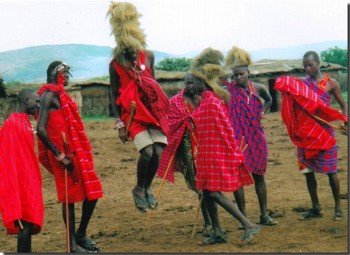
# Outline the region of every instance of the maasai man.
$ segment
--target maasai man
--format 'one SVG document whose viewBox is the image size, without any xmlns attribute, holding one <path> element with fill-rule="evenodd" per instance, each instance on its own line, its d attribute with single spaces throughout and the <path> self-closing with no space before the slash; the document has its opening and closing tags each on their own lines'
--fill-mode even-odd
<svg viewBox="0 0 350 255">
<path fill-rule="evenodd" d="M 109 67 L 110 79 L 110 92 L 112 107 L 116 120 L 116 128 L 118 131 L 120 139 L 125 143 L 130 138 L 133 140 L 136 148 L 140 154 L 137 164 L 137 183 L 132 192 L 136 208 L 142 212 L 147 212 L 148 208 L 155 209 L 158 204 L 151 189 L 151 185 L 159 164 L 159 160 L 163 150 L 167 143 L 167 139 L 166 134 L 168 130 L 167 116 L 169 108 L 169 103 L 167 97 L 155 79 L 154 74 L 154 53 L 145 50 L 146 44 L 145 39 L 145 35 L 140 27 L 138 19 L 141 15 L 137 12 L 136 7 L 129 3 L 125 2 L 120 2 L 116 3 L 112 2 L 108 11 L 110 22 L 117 46 L 114 51 L 114 55 Z"/>
<path fill-rule="evenodd" d="M 196 81 L 190 73 L 186 74 L 184 79 L 185 85 L 185 89 L 170 99 L 169 126 L 170 127 L 168 136 L 169 136 L 168 144 L 163 153 L 160 162 L 158 176 L 164 176 L 164 172 L 172 157 L 174 157 L 174 161 L 171 165 L 170 171 L 166 178 L 170 181 L 174 183 L 174 170 L 183 173 L 188 188 L 196 192 L 201 203 L 201 210 L 204 220 L 203 236 L 209 237 L 212 232 L 212 224 L 205 203 L 202 198 L 202 192 L 196 189 L 195 179 L 196 165 L 195 163 L 198 150 L 198 145 L 195 131 L 190 119 L 190 115 L 195 109 L 194 101 L 198 99 L 198 95 L 193 91 L 191 90 L 192 84 Z"/>
<path fill-rule="evenodd" d="M 232 69 L 232 74 L 233 82 L 227 84 L 231 97 L 229 108 L 230 119 L 234 132 L 236 141 L 244 146 L 247 146 L 244 152 L 246 169 L 251 173 L 255 183 L 255 189 L 258 199 L 260 207 L 260 224 L 267 225 L 274 225 L 278 223 L 268 215 L 267 206 L 267 196 L 265 180 L 265 175 L 267 166 L 268 152 L 266 138 L 261 123 L 261 119 L 264 113 L 272 105 L 272 99 L 268 91 L 262 84 L 251 82 L 249 79 L 249 67 L 252 63 L 249 53 L 244 50 L 234 46 L 228 53 L 226 57 L 226 66 Z M 242 213 L 246 216 L 244 190 L 243 188 L 233 194 Z"/>
<path fill-rule="evenodd" d="M 39 109 L 40 98 L 35 92 L 25 89 L 19 92 L 18 97 L 18 105 L 17 112 L 10 114 L 8 118 L 4 123 L 0 131 L 0 211 L 3 223 L 6 228 L 8 234 L 18 234 L 17 241 L 17 253 L 31 252 L 31 236 L 40 232 L 43 224 L 44 208 L 42 192 L 42 182 L 38 159 L 34 147 L 34 129 L 30 121 L 29 115 L 34 115 Z"/>
<path fill-rule="evenodd" d="M 86 236 L 86 230 L 98 199 L 103 196 L 101 184 L 95 172 L 91 146 L 87 136 L 76 104 L 66 92 L 64 87 L 68 85 L 69 79 L 69 66 L 60 61 L 54 61 L 49 66 L 47 70 L 47 83 L 41 87 L 38 93 L 41 97 L 40 110 L 37 129 L 39 138 L 39 159 L 41 164 L 54 175 L 57 193 L 58 201 L 62 203 L 62 211 L 64 220 L 66 219 L 65 206 L 66 201 L 65 190 L 65 171 L 69 171 L 68 179 L 69 228 L 71 247 L 72 252 L 96 251 L 100 249 L 97 244 Z M 75 232 L 75 203 L 83 201 L 81 221 L 77 232 Z"/>
<path fill-rule="evenodd" d="M 326 75 L 321 73 L 319 67 L 320 60 L 316 52 L 306 52 L 303 58 L 303 63 L 307 76 L 302 79 L 290 77 L 282 77 L 276 80 L 275 88 L 282 92 L 282 99 L 281 116 L 286 125 L 288 133 L 292 141 L 297 147 L 297 154 L 300 172 L 305 174 L 308 190 L 311 198 L 312 208 L 307 212 L 302 214 L 300 219 L 306 219 L 322 217 L 320 204 L 318 199 L 317 190 L 317 183 L 314 172 L 324 173 L 328 175 L 335 203 L 335 207 L 334 220 L 340 220 L 343 215 L 340 203 L 340 189 L 339 180 L 337 172 L 337 149 L 334 129 L 329 125 L 329 121 L 340 120 L 345 122 L 341 125 L 346 134 L 347 132 L 347 126 L 346 105 L 342 97 L 338 82 Z M 329 107 L 332 94 L 335 98 L 341 107 L 343 114 Z"/>
<path fill-rule="evenodd" d="M 221 206 L 240 222 L 243 226 L 245 230 L 240 244 L 243 245 L 251 241 L 260 230 L 260 227 L 250 222 L 239 210 L 236 204 L 225 196 L 222 192 L 233 192 L 238 190 L 244 185 L 252 184 L 253 180 L 244 166 L 244 157 L 237 145 L 234 136 L 234 132 L 229 121 L 228 111 L 224 102 L 227 102 L 229 98 L 228 92 L 221 88 L 218 83 L 220 75 L 222 75 L 221 64 L 223 57 L 221 52 L 208 48 L 203 51 L 200 55 L 193 60 L 190 71 L 190 76 L 187 77 L 186 87 L 185 91 L 176 96 L 171 102 L 177 104 L 181 121 L 178 121 L 178 130 L 174 136 L 182 137 L 187 127 L 194 130 L 197 141 L 197 146 L 198 152 L 195 158 L 196 180 L 196 189 L 203 192 L 204 200 L 210 216 L 212 223 L 213 232 L 210 237 L 203 240 L 200 245 L 205 245 L 228 242 L 224 233 L 223 233 L 219 223 L 217 204 Z M 171 159 L 177 148 L 178 143 L 172 143 L 173 146 L 167 150 L 158 172 L 159 177 L 164 177 L 167 167 L 171 173 L 164 178 L 169 180 L 173 180 L 174 163 Z M 186 113 L 183 95 L 186 93 L 186 101 L 195 109 L 190 113 Z"/>
</svg>

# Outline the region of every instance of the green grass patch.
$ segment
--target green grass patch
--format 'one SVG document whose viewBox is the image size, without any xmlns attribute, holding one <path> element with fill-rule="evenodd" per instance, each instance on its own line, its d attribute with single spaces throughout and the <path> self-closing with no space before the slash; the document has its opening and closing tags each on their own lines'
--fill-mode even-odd
<svg viewBox="0 0 350 255">
<path fill-rule="evenodd" d="M 114 117 L 104 116 L 83 116 L 83 121 L 91 122 L 96 121 L 103 121 L 112 120 L 113 118 Z"/>
</svg>

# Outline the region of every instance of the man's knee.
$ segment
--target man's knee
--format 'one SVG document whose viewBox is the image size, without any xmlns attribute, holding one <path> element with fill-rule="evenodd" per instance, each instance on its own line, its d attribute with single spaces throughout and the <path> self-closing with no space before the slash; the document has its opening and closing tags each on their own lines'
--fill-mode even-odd
<svg viewBox="0 0 350 255">
<path fill-rule="evenodd" d="M 221 193 L 219 192 L 214 192 L 208 191 L 204 193 L 204 198 L 207 199 L 213 200 L 216 201 L 219 199 L 220 199 L 220 197 Z"/>
<path fill-rule="evenodd" d="M 254 180 L 255 184 L 263 184 L 265 182 L 264 177 L 264 175 L 259 175 L 252 173 L 252 176 Z"/>
<path fill-rule="evenodd" d="M 337 173 L 329 173 L 327 174 L 329 179 L 329 183 L 332 185 L 333 184 L 337 181 L 338 181 L 338 177 Z"/>
<path fill-rule="evenodd" d="M 156 143 L 154 144 L 153 145 L 153 156 L 158 157 L 156 158 L 160 158 L 163 152 L 165 145 L 160 143 Z"/>
<path fill-rule="evenodd" d="M 153 154 L 153 145 L 149 145 L 147 146 L 140 151 L 140 155 L 142 158 L 143 159 L 148 161 L 152 158 Z"/>
</svg>

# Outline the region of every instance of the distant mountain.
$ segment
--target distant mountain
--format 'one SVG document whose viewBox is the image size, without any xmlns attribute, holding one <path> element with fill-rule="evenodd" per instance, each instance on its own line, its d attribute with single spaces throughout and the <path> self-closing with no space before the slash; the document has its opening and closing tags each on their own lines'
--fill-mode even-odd
<svg viewBox="0 0 350 255">
<path fill-rule="evenodd" d="M 0 52 L 0 72 L 4 77 L 6 83 L 10 81 L 17 81 L 24 83 L 45 82 L 46 78 L 46 71 L 49 64 L 56 60 L 60 60 L 69 64 L 72 68 L 73 80 L 80 80 L 92 77 L 96 77 L 108 75 L 108 67 L 112 54 L 112 48 L 107 46 L 101 46 L 78 44 L 69 44 L 65 45 L 47 45 L 24 48 L 25 49 L 13 50 L 4 52 Z M 163 52 L 155 51 L 155 61 L 157 62 L 166 57 L 173 57 L 173 55 Z"/>
<path fill-rule="evenodd" d="M 326 42 L 308 44 L 290 47 L 276 48 L 264 49 L 253 51 L 251 51 L 251 56 L 252 54 L 253 61 L 258 61 L 264 59 L 301 59 L 304 53 L 311 50 L 319 53 L 324 50 L 337 46 L 341 48 L 347 49 L 347 41 L 328 41 Z"/>
<path fill-rule="evenodd" d="M 107 46 L 101 46 L 78 44 L 67 44 L 65 45 L 47 45 L 31 47 L 3 52 L 0 52 L 0 72 L 4 77 L 6 83 L 10 81 L 18 81 L 22 83 L 26 83 L 45 82 L 46 78 L 46 69 L 51 62 L 57 60 L 61 60 L 72 66 L 73 81 L 80 80 L 84 80 L 93 77 L 108 76 L 108 65 L 112 55 L 112 48 Z M 253 60 L 256 61 L 263 59 L 300 59 L 305 52 L 309 50 L 314 50 L 317 52 L 336 46 L 343 48 L 347 48 L 347 41 L 329 41 L 319 43 L 309 44 L 290 47 L 257 50 L 251 52 Z M 154 50 L 156 63 L 167 57 L 184 57 L 191 58 L 197 55 L 201 51 L 194 51 L 182 54 L 171 54 Z M 222 52 L 226 54 L 227 50 Z"/>
</svg>

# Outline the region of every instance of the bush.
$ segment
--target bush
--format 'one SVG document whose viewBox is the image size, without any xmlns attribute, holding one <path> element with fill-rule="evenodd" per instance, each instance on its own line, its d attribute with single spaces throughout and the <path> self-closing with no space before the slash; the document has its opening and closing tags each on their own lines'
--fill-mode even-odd
<svg viewBox="0 0 350 255">
<path fill-rule="evenodd" d="M 162 60 L 158 62 L 159 63 L 155 65 L 155 69 L 159 70 L 170 71 L 188 71 L 190 66 L 191 60 L 192 59 L 186 58 L 166 58 Z"/>
<path fill-rule="evenodd" d="M 339 64 L 343 66 L 348 66 L 348 53 L 347 49 L 342 49 L 336 46 L 334 48 L 330 48 L 321 52 L 320 54 L 323 61 L 332 63 Z"/>
</svg>

